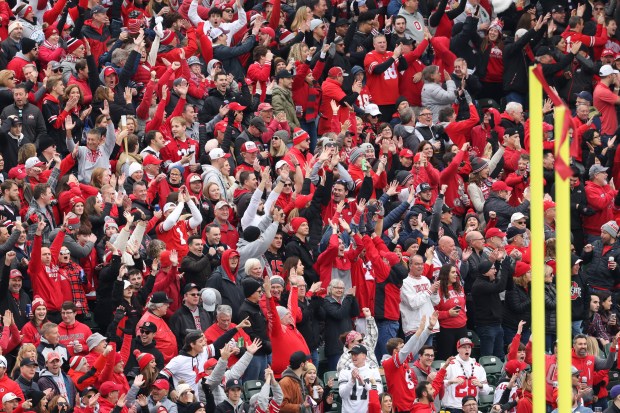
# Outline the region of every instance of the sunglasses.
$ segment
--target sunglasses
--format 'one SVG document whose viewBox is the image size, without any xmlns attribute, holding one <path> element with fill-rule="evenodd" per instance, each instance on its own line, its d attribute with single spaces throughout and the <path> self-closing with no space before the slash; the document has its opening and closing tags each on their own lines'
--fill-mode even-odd
<svg viewBox="0 0 620 413">
<path fill-rule="evenodd" d="M 234 13 L 234 10 L 232 9 L 225 9 L 224 12 L 230 13 Z"/>
<path fill-rule="evenodd" d="M 151 334 L 151 332 L 146 330 L 140 329 L 140 333 L 143 334 Z"/>
<path fill-rule="evenodd" d="M 516 224 L 525 225 L 526 223 L 526 221 L 517 221 Z"/>
</svg>

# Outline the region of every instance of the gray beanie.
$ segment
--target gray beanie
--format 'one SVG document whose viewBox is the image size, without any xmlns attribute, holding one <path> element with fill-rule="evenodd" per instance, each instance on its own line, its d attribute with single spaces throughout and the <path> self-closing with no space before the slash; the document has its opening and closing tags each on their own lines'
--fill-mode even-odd
<svg viewBox="0 0 620 413">
<path fill-rule="evenodd" d="M 355 148 L 350 155 L 349 160 L 350 160 L 350 164 L 354 164 L 357 159 L 358 158 L 363 155 L 365 155 L 365 151 L 363 149 L 359 148 Z"/>
<path fill-rule="evenodd" d="M 278 314 L 279 318 L 281 319 L 289 313 L 289 310 L 286 308 L 282 306 L 278 306 L 276 307 Z"/>
</svg>

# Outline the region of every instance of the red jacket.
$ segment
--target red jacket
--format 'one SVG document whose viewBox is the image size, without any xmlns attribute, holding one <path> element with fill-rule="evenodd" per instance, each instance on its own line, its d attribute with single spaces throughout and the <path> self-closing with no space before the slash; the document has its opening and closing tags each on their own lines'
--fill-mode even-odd
<svg viewBox="0 0 620 413">
<path fill-rule="evenodd" d="M 506 177 L 505 181 L 508 186 L 512 187 L 511 197 L 507 203 L 514 207 L 520 205 L 523 195 L 525 188 L 529 186 L 529 173 L 525 181 L 523 175 L 518 175 L 515 171 Z"/>
<path fill-rule="evenodd" d="M 293 325 L 283 326 L 276 308 L 275 298 L 271 297 L 268 301 L 268 309 L 269 315 L 267 318 L 272 324 L 269 332 L 269 336 L 273 347 L 272 352 L 272 368 L 276 377 L 280 377 L 282 373 L 289 365 L 290 356 L 297 351 L 302 351 L 306 354 L 310 354 L 308 346 L 304 338 L 295 325 L 293 316 Z M 295 308 L 298 306 L 298 291 L 297 287 L 293 287 L 289 296 L 289 301 L 288 305 L 289 311 L 293 314 L 297 312 Z"/>
<path fill-rule="evenodd" d="M 448 166 L 440 172 L 440 185 L 448 185 L 445 194 L 445 202 L 449 207 L 454 208 L 453 213 L 458 216 L 464 216 L 469 205 L 464 205 L 461 196 L 468 201 L 467 191 L 463 179 L 459 173 L 460 164 L 464 161 L 468 163 L 468 152 L 459 151 Z"/>
<path fill-rule="evenodd" d="M 59 231 L 56 237 L 50 247 L 52 258 L 50 266 L 44 266 L 41 260 L 41 256 L 42 240 L 41 236 L 35 235 L 31 255 L 31 259 L 28 266 L 28 272 L 31 278 L 33 293 L 39 296 L 45 301 L 48 311 L 59 311 L 63 302 L 63 296 L 70 296 L 71 292 L 69 282 L 59 272 L 57 261 L 61 247 L 64 241 L 65 235 L 65 231 Z"/>
<path fill-rule="evenodd" d="M 460 148 L 465 142 L 469 142 L 471 139 L 471 130 L 479 123 L 480 119 L 476 108 L 472 103 L 469 106 L 470 115 L 469 119 L 449 123 L 445 128 L 445 132 L 456 145 Z"/>
<path fill-rule="evenodd" d="M 306 77 L 310 70 L 307 64 L 298 62 L 296 74 L 295 74 L 292 87 L 294 105 L 303 107 L 303 120 L 307 122 L 314 121 L 319 115 L 319 109 L 321 90 L 319 87 L 311 86 L 305 81 Z M 314 82 L 317 86 L 317 79 L 321 78 L 325 65 L 324 60 L 319 60 L 312 71 Z"/>
<path fill-rule="evenodd" d="M 348 171 L 352 179 L 356 186 L 354 193 L 357 194 L 359 191 L 365 176 L 364 171 L 359 167 L 353 164 L 349 164 Z M 373 182 L 373 189 L 383 189 L 387 184 L 387 175 L 385 171 L 378 175 L 372 170 L 370 170 L 370 174 Z M 375 191 L 371 197 L 371 198 L 375 199 Z"/>
<path fill-rule="evenodd" d="M 323 83 L 321 88 L 322 92 L 322 98 L 320 108 L 320 112 L 321 116 L 318 127 L 318 133 L 321 135 L 327 132 L 331 131 L 331 126 L 333 115 L 331 104 L 331 100 L 334 100 L 339 103 L 346 95 L 342 88 L 342 85 L 334 79 L 328 78 Z M 349 109 L 345 105 L 341 105 L 338 112 L 338 120 L 343 124 L 349 117 Z"/>
<path fill-rule="evenodd" d="M 518 167 L 518 161 L 522 153 L 523 154 L 527 154 L 527 151 L 524 149 L 517 150 L 509 147 L 505 147 L 504 158 L 504 170 L 507 175 L 515 171 Z"/>
<path fill-rule="evenodd" d="M 431 202 L 435 203 L 434 202 L 438 194 L 438 189 L 440 182 L 440 173 L 431 163 L 427 161 L 425 167 L 416 168 L 415 165 L 410 171 L 413 176 L 413 180 L 411 182 L 415 189 L 419 184 L 423 183 L 427 183 L 431 186 L 432 190 L 432 197 Z"/>
<path fill-rule="evenodd" d="M 329 285 L 332 278 L 332 273 L 334 270 L 342 272 L 351 271 L 352 264 L 351 262 L 356 256 L 355 250 L 345 251 L 344 256 L 338 257 L 339 238 L 337 234 L 331 234 L 328 246 L 318 257 L 313 267 L 318 274 L 323 285 Z M 353 237 L 360 237 L 357 234 Z"/>
<path fill-rule="evenodd" d="M 10 392 L 15 394 L 24 401 L 25 399 L 23 393 L 19 385 L 15 381 L 11 380 L 6 372 L 0 379 L 0 394 L 4 395 Z"/>
<path fill-rule="evenodd" d="M 415 74 L 421 72 L 426 66 L 419 60 L 422 55 L 428 46 L 428 40 L 424 39 L 416 48 L 416 49 L 404 55 L 405 60 L 407 61 L 408 67 L 405 71 L 399 74 L 399 94 L 407 98 L 407 101 L 413 106 L 422 106 L 421 99 L 421 95 L 424 82 L 422 78 L 416 83 L 413 82 L 413 78 Z"/>
<path fill-rule="evenodd" d="M 28 322 L 22 327 L 21 334 L 23 335 L 22 344 L 31 343 L 37 348 L 40 343 L 41 336 L 40 331 L 32 322 Z"/>
<path fill-rule="evenodd" d="M 26 60 L 22 57 L 16 55 L 8 64 L 6 68 L 8 70 L 13 70 L 15 74 L 15 82 L 24 82 L 25 78 L 23 72 L 23 67 L 28 64 L 32 63 L 36 64 L 36 62 L 31 62 Z"/>
<path fill-rule="evenodd" d="M 312 155 L 308 150 L 305 154 L 301 152 L 301 150 L 294 146 L 289 149 L 288 153 L 296 158 L 301 168 L 304 177 L 305 179 L 305 174 L 306 166 L 312 161 Z M 296 169 L 294 165 L 291 162 L 287 156 L 285 159 L 289 164 L 292 171 Z"/>
<path fill-rule="evenodd" d="M 255 95 L 259 89 L 260 93 L 260 102 L 264 102 L 266 96 L 267 84 L 269 83 L 272 64 L 273 62 L 269 61 L 262 65 L 257 62 L 252 63 L 247 70 L 247 78 L 251 83 L 250 89 L 252 94 Z"/>
<path fill-rule="evenodd" d="M 476 156 L 481 157 L 483 156 L 486 145 L 491 137 L 491 132 L 492 130 L 496 131 L 499 136 L 501 133 L 502 129 L 499 125 L 501 120 L 499 112 L 495 108 L 491 108 L 487 111 L 489 111 L 493 117 L 495 128 L 491 128 L 490 124 L 484 124 L 478 125 L 472 128 L 471 135 L 471 143 L 472 149 L 476 152 Z M 501 139 L 501 136 L 498 137 Z"/>
<path fill-rule="evenodd" d="M 73 75 L 71 75 L 69 80 L 67 86 L 74 84 L 78 85 L 82 93 L 83 99 L 83 106 L 85 107 L 91 103 L 93 98 L 92 92 L 88 83 L 88 79 L 79 79 Z"/>
<path fill-rule="evenodd" d="M 152 292 L 164 291 L 168 297 L 172 302 L 168 309 L 167 315 L 170 316 L 180 307 L 180 280 L 178 276 L 177 267 L 173 266 L 169 272 L 164 272 L 161 268 L 156 275 L 155 281 Z"/>
<path fill-rule="evenodd" d="M 96 63 L 98 63 L 100 58 L 107 50 L 107 42 L 110 38 L 110 32 L 108 26 L 103 26 L 99 28 L 95 27 L 92 19 L 89 19 L 84 22 L 82 33 L 89 44 L 91 49 L 91 53 Z"/>
<path fill-rule="evenodd" d="M 588 204 L 591 208 L 597 211 L 594 215 L 583 218 L 583 228 L 586 233 L 594 235 L 600 235 L 602 225 L 609 221 L 614 219 L 613 207 L 615 195 L 617 194 L 617 191 L 613 189 L 608 185 L 602 186 L 596 184 L 591 181 L 587 181 L 585 187 L 585 191 Z"/>
</svg>

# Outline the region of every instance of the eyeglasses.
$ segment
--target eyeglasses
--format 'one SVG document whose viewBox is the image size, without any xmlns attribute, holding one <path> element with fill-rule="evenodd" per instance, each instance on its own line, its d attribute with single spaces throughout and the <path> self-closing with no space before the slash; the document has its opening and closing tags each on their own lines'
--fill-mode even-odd
<svg viewBox="0 0 620 413">
<path fill-rule="evenodd" d="M 139 330 L 141 334 L 151 334 L 151 332 L 146 330 L 141 329 Z"/>
<path fill-rule="evenodd" d="M 60 251 L 60 255 L 70 255 L 70 252 L 68 251 Z"/>
<path fill-rule="evenodd" d="M 230 13 L 234 13 L 234 10 L 232 9 L 225 9 L 224 12 Z"/>
<path fill-rule="evenodd" d="M 199 293 L 188 293 L 188 295 L 193 296 L 199 296 Z"/>
<path fill-rule="evenodd" d="M 285 182 L 284 187 L 292 187 L 292 183 L 286 183 Z"/>
<path fill-rule="evenodd" d="M 433 354 L 423 354 L 424 357 L 431 358 L 435 358 L 435 355 Z"/>
<path fill-rule="evenodd" d="M 273 135 L 272 140 L 280 140 L 280 138 L 276 136 L 274 136 Z"/>
<path fill-rule="evenodd" d="M 420 116 L 432 116 L 432 113 L 420 113 Z"/>
</svg>

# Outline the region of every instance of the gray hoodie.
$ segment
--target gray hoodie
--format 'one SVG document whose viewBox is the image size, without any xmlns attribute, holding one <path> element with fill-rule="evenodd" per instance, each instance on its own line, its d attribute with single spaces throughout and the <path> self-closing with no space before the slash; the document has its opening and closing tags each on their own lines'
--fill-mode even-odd
<svg viewBox="0 0 620 413">
<path fill-rule="evenodd" d="M 266 269 L 269 276 L 272 277 L 271 268 L 263 254 L 268 250 L 268 249 L 276 234 L 279 226 L 279 222 L 272 222 L 272 217 L 269 215 L 265 215 L 258 225 L 258 227 L 261 231 L 262 235 L 257 239 L 255 241 L 249 242 L 242 238 L 238 240 L 237 249 L 240 255 L 239 264 L 239 269 L 237 279 L 239 283 L 246 277 L 245 268 L 244 269 L 245 263 L 249 258 L 258 258 L 262 266 Z"/>
</svg>

